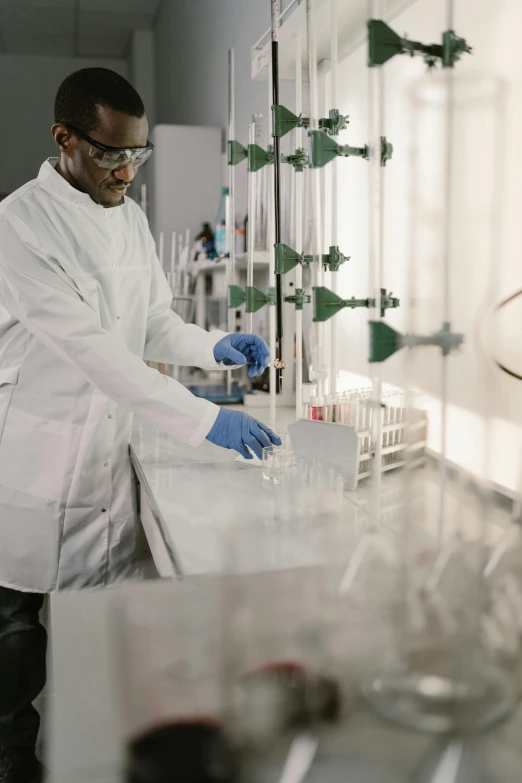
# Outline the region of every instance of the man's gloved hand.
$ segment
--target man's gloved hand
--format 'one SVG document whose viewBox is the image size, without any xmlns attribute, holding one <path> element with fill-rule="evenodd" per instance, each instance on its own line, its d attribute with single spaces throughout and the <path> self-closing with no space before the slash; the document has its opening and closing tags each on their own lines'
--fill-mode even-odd
<svg viewBox="0 0 522 783">
<path fill-rule="evenodd" d="M 223 448 L 234 449 L 247 459 L 253 459 L 247 446 L 255 453 L 258 458 L 262 459 L 262 448 L 274 445 L 281 446 L 281 440 L 270 428 L 248 415 L 239 411 L 233 411 L 221 408 L 214 424 L 207 436 L 207 440 Z"/>
<path fill-rule="evenodd" d="M 269 357 L 269 349 L 265 341 L 256 335 L 240 333 L 234 333 L 226 336 L 217 343 L 214 348 L 214 356 L 217 362 L 223 362 L 226 366 L 241 365 L 248 363 L 250 367 L 248 373 L 249 377 L 252 378 L 257 375 L 261 375 L 268 365 Z"/>
</svg>

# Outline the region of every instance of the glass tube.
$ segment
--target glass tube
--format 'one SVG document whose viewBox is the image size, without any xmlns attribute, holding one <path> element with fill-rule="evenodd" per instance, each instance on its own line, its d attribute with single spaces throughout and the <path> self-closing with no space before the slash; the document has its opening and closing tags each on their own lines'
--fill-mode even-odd
<svg viewBox="0 0 522 783">
<path fill-rule="evenodd" d="M 323 251 L 323 238 L 321 184 L 321 169 L 310 169 L 308 178 L 312 210 L 312 253 L 316 259 L 312 265 L 312 286 L 322 286 L 324 282 L 324 274 L 320 256 Z M 306 0 L 308 48 L 309 93 L 310 113 L 310 130 L 318 129 L 319 111 L 318 82 L 317 75 L 316 22 L 316 0 Z M 310 363 L 311 367 L 310 376 L 311 380 L 316 382 L 319 395 L 325 394 L 328 371 L 327 363 L 325 359 L 325 332 L 324 323 L 316 323 L 311 326 L 310 345 Z"/>
<path fill-rule="evenodd" d="M 256 173 L 248 171 L 248 247 L 247 270 L 247 287 L 253 287 L 254 259 L 257 226 L 256 183 Z M 253 121 L 249 126 L 249 145 L 256 144 L 256 125 Z M 253 313 L 247 313 L 247 329 L 248 333 L 252 333 L 253 329 Z"/>
<path fill-rule="evenodd" d="M 398 663 L 377 675 L 364 690 L 371 703 L 387 717 L 435 733 L 480 731 L 509 714 L 513 701 L 512 683 L 501 668 L 492 661 L 483 639 L 483 620 L 488 603 L 483 574 L 487 525 L 492 513 L 490 423 L 495 403 L 491 369 L 476 338 L 486 302 L 494 297 L 499 232 L 501 149 L 503 86 L 498 78 L 455 68 L 423 78 L 412 87 L 410 108 L 413 122 L 413 154 L 411 164 L 411 241 L 406 333 L 420 337 L 442 331 L 465 336 L 460 353 L 422 344 L 405 351 L 404 368 L 408 396 L 406 438 L 409 463 L 405 473 L 404 506 L 402 649 Z M 429 412 L 428 425 L 438 437 L 435 448 L 441 451 L 439 472 L 415 472 L 413 461 L 423 409 Z M 414 546 L 420 525 L 431 530 L 431 546 L 421 562 Z M 457 463 L 456 479 L 451 476 L 448 465 Z M 421 505 L 415 502 L 419 491 L 424 496 Z"/>
</svg>

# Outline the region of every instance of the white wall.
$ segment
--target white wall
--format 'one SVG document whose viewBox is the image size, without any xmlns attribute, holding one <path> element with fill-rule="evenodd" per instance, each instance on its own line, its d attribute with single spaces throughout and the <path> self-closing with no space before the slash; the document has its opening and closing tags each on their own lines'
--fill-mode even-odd
<svg viewBox="0 0 522 783">
<path fill-rule="evenodd" d="M 56 92 L 62 80 L 73 71 L 83 68 L 96 66 L 109 68 L 127 77 L 127 61 L 118 59 L 113 60 L 77 58 L 0 55 L 0 105 L 2 109 L 2 122 L 0 126 L 0 193 L 7 194 L 37 176 L 40 164 L 48 157 L 54 154 L 56 149 L 50 131 L 53 121 L 54 101 Z"/>
<path fill-rule="evenodd" d="M 521 459 L 522 437 L 522 384 L 499 373 L 484 357 L 477 343 L 477 327 L 485 323 L 484 295 L 490 306 L 501 296 L 521 287 L 520 228 L 522 213 L 522 162 L 519 151 L 522 128 L 522 52 L 516 40 L 522 23 L 522 4 L 517 0 L 500 0 L 493 5 L 487 0 L 459 0 L 456 4 L 455 28 L 473 47 L 473 55 L 464 57 L 455 67 L 456 78 L 482 72 L 501 75 L 506 85 L 506 118 L 496 136 L 492 123 L 497 111 L 490 105 L 480 107 L 480 101 L 470 101 L 470 111 L 460 112 L 457 122 L 459 137 L 455 146 L 454 227 L 452 238 L 452 297 L 451 318 L 454 329 L 465 333 L 465 345 L 458 356 L 449 360 L 449 458 L 476 472 L 483 470 L 486 451 L 491 452 L 493 477 L 501 484 L 516 487 Z M 388 313 L 387 322 L 401 330 L 406 329 L 410 310 L 406 304 L 413 273 L 416 277 L 415 331 L 435 331 L 443 321 L 441 230 L 443 223 L 442 173 L 444 169 L 443 115 L 434 113 L 419 135 L 412 132 L 415 117 L 410 104 L 411 84 L 420 79 L 429 80 L 423 60 L 397 57 L 385 65 L 385 134 L 394 143 L 394 157 L 385 170 L 385 225 L 384 284 L 403 300 L 402 309 Z M 339 161 L 341 249 L 353 258 L 340 274 L 340 292 L 344 295 L 364 296 L 368 290 L 368 166 L 364 161 L 351 159 Z M 358 145 L 368 141 L 368 71 L 364 46 L 339 67 L 340 108 L 351 116 L 350 126 L 340 139 Z M 415 384 L 430 409 L 431 446 L 440 447 L 441 358 L 436 349 L 419 349 L 411 372 Z M 337 316 L 340 331 L 339 364 L 342 369 L 367 375 L 368 332 L 366 311 L 346 311 Z M 444 26 L 444 0 L 420 0 L 391 24 L 400 33 L 407 31 L 409 38 L 427 42 L 438 41 Z M 522 372 L 521 330 L 522 306 L 519 302 L 500 320 L 494 348 L 505 361 Z M 384 379 L 404 385 L 406 376 L 405 351 L 383 363 Z M 483 418 L 488 387 L 492 392 L 493 436 L 489 443 L 484 438 Z M 496 205 L 492 195 L 496 173 L 504 176 L 504 203 Z M 490 215 L 500 205 L 500 225 L 495 235 L 490 229 Z M 415 147 L 422 175 L 415 183 L 412 152 Z M 414 267 L 410 267 L 411 239 L 416 242 Z M 494 285 L 489 285 L 488 268 L 491 259 Z"/>
<path fill-rule="evenodd" d="M 254 82 L 250 79 L 251 61 L 250 48 L 270 27 L 270 3 L 266 0 L 191 0 L 187 3 L 176 0 L 165 0 L 157 20 L 156 35 L 157 106 L 158 122 L 164 123 L 211 126 L 226 129 L 228 122 L 228 49 L 234 48 L 236 79 L 235 91 L 236 109 L 236 138 L 244 144 L 248 142 L 248 125 L 253 113 L 263 113 L 266 117 L 268 106 L 268 82 Z M 246 212 L 246 165 L 237 167 L 237 191 L 236 202 L 237 212 L 244 216 Z M 282 89 L 282 102 L 293 88 L 286 84 Z M 216 211 L 220 195 L 216 194 Z"/>
</svg>

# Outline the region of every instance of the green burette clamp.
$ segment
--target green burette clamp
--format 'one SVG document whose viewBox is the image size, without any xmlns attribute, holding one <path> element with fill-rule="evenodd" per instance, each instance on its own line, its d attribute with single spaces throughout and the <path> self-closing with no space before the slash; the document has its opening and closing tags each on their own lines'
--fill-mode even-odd
<svg viewBox="0 0 522 783">
<path fill-rule="evenodd" d="M 266 293 L 253 286 L 246 286 L 246 313 L 255 313 L 267 305 L 276 305 L 276 295 L 275 288 L 269 288 L 268 292 Z"/>
<path fill-rule="evenodd" d="M 375 299 L 371 298 L 359 299 L 353 297 L 349 299 L 343 299 L 326 287 L 313 287 L 314 297 L 314 322 L 322 322 L 327 320 L 343 309 L 348 308 L 368 308 L 375 307 Z M 399 307 L 400 300 L 387 293 L 385 289 L 381 289 L 381 313 L 384 317 L 386 309 Z"/>
<path fill-rule="evenodd" d="M 248 172 L 257 172 L 269 164 L 273 163 L 274 159 L 273 151 L 269 150 L 265 150 L 256 144 L 248 144 Z"/>
<path fill-rule="evenodd" d="M 329 117 L 319 119 L 319 128 L 331 136 L 337 136 L 339 132 L 347 128 L 349 121 L 349 115 L 341 115 L 337 109 L 331 109 L 329 112 Z"/>
<path fill-rule="evenodd" d="M 311 303 L 311 295 L 305 293 L 303 289 L 296 289 L 295 294 L 286 296 L 284 297 L 284 301 L 291 304 L 294 304 L 296 310 L 302 310 L 304 304 L 308 304 Z"/>
<path fill-rule="evenodd" d="M 309 118 L 305 118 L 296 115 L 284 106 L 280 105 L 272 105 L 273 131 L 272 135 L 275 137 L 283 137 L 292 130 L 296 128 L 308 128 L 310 122 Z"/>
<path fill-rule="evenodd" d="M 322 131 L 313 130 L 308 132 L 310 140 L 310 166 L 313 168 L 319 168 L 324 166 L 339 156 L 346 157 L 354 156 L 369 159 L 370 153 L 370 149 L 368 145 L 361 147 L 353 147 L 349 145 L 340 145 L 332 138 Z M 387 161 L 392 158 L 393 148 L 391 143 L 387 141 L 386 137 L 381 137 L 381 166 L 385 166 Z"/>
<path fill-rule="evenodd" d="M 236 285 L 229 285 L 229 302 L 228 307 L 231 309 L 236 309 L 242 306 L 246 301 L 246 290 Z"/>
<path fill-rule="evenodd" d="M 314 259 L 313 255 L 300 254 L 285 244 L 275 244 L 275 274 L 285 274 L 292 270 L 299 264 L 312 263 Z"/>
<path fill-rule="evenodd" d="M 431 345 L 439 347 L 444 356 L 459 348 L 464 339 L 462 334 L 452 333 L 450 322 L 444 322 L 440 330 L 430 335 L 403 335 L 383 322 L 379 321 L 369 321 L 370 329 L 370 353 L 369 362 L 374 363 L 382 362 L 404 347 L 413 347 Z"/>
<path fill-rule="evenodd" d="M 442 38 L 442 44 L 425 44 L 399 36 L 383 21 L 376 19 L 367 20 L 369 48 L 368 53 L 368 67 L 373 67 L 382 65 L 395 56 L 401 54 L 408 54 L 413 57 L 416 53 L 422 55 L 427 65 L 432 68 L 439 59 L 444 67 L 453 67 L 456 61 L 460 59 L 461 55 L 472 51 L 465 39 L 458 37 L 453 30 L 444 31 Z"/>
<path fill-rule="evenodd" d="M 322 263 L 325 271 L 337 272 L 342 264 L 351 259 L 351 257 L 343 255 L 338 246 L 330 246 L 328 254 L 322 254 Z"/>
<path fill-rule="evenodd" d="M 234 166 L 240 163 L 248 157 L 248 150 L 242 145 L 237 141 L 232 140 L 228 142 L 228 165 L 232 165 Z"/>
<path fill-rule="evenodd" d="M 273 127 L 273 136 L 281 138 L 294 129 L 299 128 L 308 128 L 310 124 L 310 119 L 305 117 L 295 115 L 291 110 L 281 105 L 272 105 Z M 331 109 L 329 112 L 329 117 L 319 119 L 319 128 L 334 136 L 346 128 L 349 120 L 348 116 L 341 115 L 337 109 Z"/>
<path fill-rule="evenodd" d="M 281 162 L 288 163 L 293 166 L 296 172 L 303 172 L 304 168 L 309 165 L 309 158 L 306 152 L 303 148 L 297 148 L 295 153 L 287 156 L 281 154 Z"/>
</svg>

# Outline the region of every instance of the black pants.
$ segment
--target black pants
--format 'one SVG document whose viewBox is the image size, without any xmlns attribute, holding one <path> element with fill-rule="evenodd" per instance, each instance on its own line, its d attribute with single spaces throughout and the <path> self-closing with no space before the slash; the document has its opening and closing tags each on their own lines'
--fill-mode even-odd
<svg viewBox="0 0 522 783">
<path fill-rule="evenodd" d="M 39 716 L 32 704 L 44 687 L 46 679 L 46 660 L 47 634 L 39 619 L 39 613 L 43 605 L 44 595 L 20 592 L 0 587 L 0 746 L 10 748 L 35 748 L 40 722 Z"/>
</svg>

